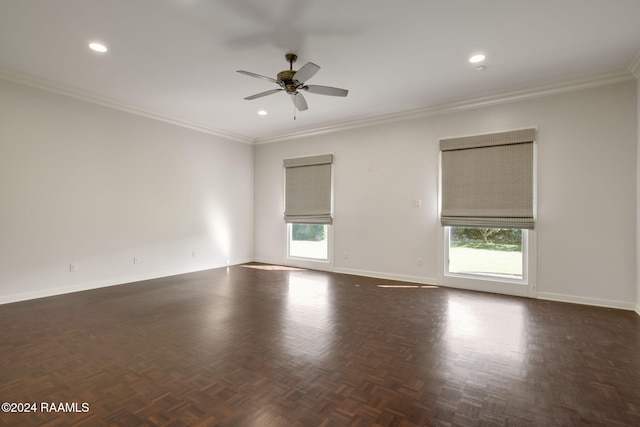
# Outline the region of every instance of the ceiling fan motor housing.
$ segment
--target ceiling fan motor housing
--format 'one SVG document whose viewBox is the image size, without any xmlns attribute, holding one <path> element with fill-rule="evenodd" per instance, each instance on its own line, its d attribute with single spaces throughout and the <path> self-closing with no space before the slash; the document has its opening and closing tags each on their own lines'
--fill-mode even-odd
<svg viewBox="0 0 640 427">
<path fill-rule="evenodd" d="M 278 83 L 284 88 L 286 92 L 290 94 L 294 94 L 297 90 L 298 82 L 293 79 L 296 72 L 295 70 L 284 70 L 279 72 L 277 76 Z"/>
</svg>

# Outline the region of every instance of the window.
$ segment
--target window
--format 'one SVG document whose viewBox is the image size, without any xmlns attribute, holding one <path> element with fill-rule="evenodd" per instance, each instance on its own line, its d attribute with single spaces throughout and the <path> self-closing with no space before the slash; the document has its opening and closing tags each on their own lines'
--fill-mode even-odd
<svg viewBox="0 0 640 427">
<path fill-rule="evenodd" d="M 295 223 L 288 225 L 288 244 L 289 250 L 288 252 L 290 257 L 311 259 L 318 260 L 328 260 L 328 225 L 324 224 L 305 224 Z"/>
<path fill-rule="evenodd" d="M 285 207 L 284 218 L 287 223 L 288 257 L 325 261 L 329 261 L 329 227 L 332 222 L 332 170 L 333 154 L 322 155 L 284 160 L 285 174 Z"/>
<path fill-rule="evenodd" d="M 440 140 L 441 164 L 440 196 L 441 200 L 440 222 L 444 227 L 444 282 L 450 285 L 478 289 L 486 285 L 486 290 L 504 291 L 510 283 L 529 284 L 529 255 L 535 252 L 531 246 L 535 244 L 534 227 L 535 193 L 534 177 L 536 129 L 523 129 L 514 131 Z M 502 282 L 501 287 L 488 284 Z"/>
<path fill-rule="evenodd" d="M 520 281 L 526 280 L 526 261 L 524 257 L 526 244 L 527 230 L 517 229 L 493 228 L 448 227 L 447 258 L 447 274 L 460 275 L 474 275 L 485 276 L 489 279 L 502 279 Z"/>
</svg>

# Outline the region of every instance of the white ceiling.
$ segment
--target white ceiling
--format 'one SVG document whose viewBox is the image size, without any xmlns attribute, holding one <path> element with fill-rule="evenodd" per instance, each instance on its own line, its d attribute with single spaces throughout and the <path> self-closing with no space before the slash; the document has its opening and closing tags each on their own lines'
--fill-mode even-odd
<svg viewBox="0 0 640 427">
<path fill-rule="evenodd" d="M 440 105 L 628 68 L 640 50 L 640 0 L 148 0 L 0 0 L 0 75 L 30 79 L 47 86 L 207 130 L 251 141 L 349 123 L 367 118 Z M 278 71 L 289 68 L 283 55 L 290 50 L 300 56 L 294 70 L 311 61 L 323 67 L 309 83 L 350 89 L 347 99 L 305 93 L 310 108 L 293 119 L 293 104 L 284 92 L 247 102 L 243 97 L 278 87 L 272 83 L 238 74 L 235 70 L 245 70 L 275 78 Z M 478 71 L 466 60 L 477 51 L 486 54 L 486 70 Z M 89 42 L 98 40 L 109 46 L 107 54 L 97 54 L 86 48 Z M 269 111 L 266 117 L 256 115 L 260 108 Z"/>
</svg>

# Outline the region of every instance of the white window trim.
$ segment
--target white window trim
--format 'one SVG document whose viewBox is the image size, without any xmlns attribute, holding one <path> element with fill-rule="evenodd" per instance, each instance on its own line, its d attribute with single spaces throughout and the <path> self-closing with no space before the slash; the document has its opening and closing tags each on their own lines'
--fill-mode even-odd
<svg viewBox="0 0 640 427">
<path fill-rule="evenodd" d="M 327 254 L 328 260 L 321 259 L 309 258 L 290 256 L 290 238 L 291 228 L 290 224 L 285 224 L 285 258 L 292 267 L 321 270 L 324 271 L 333 271 L 333 225 L 331 224 L 327 225 Z"/>
<path fill-rule="evenodd" d="M 523 230 L 523 244 L 522 248 L 523 260 L 523 279 L 511 279 L 478 274 L 451 273 L 448 271 L 449 247 L 449 235 L 450 227 L 441 227 L 442 229 L 440 245 L 442 249 L 440 252 L 442 256 L 439 263 L 439 281 L 442 286 L 471 290 L 497 293 L 509 295 L 535 297 L 536 295 L 536 241 L 537 239 L 535 230 Z"/>
</svg>

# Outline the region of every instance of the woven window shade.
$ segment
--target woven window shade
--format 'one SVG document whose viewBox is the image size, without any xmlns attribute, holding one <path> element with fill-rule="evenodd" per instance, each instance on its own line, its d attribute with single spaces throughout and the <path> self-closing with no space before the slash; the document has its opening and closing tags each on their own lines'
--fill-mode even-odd
<svg viewBox="0 0 640 427">
<path fill-rule="evenodd" d="M 331 210 L 332 206 L 331 195 L 331 170 L 333 159 L 333 154 L 322 155 L 284 160 L 285 174 L 285 208 L 284 219 L 288 223 L 323 224 L 332 224 Z"/>
<path fill-rule="evenodd" d="M 534 229 L 533 184 L 533 145 L 536 135 L 535 128 L 515 131 L 440 140 L 440 147 L 442 154 L 442 199 L 441 222 L 443 226 Z"/>
</svg>

